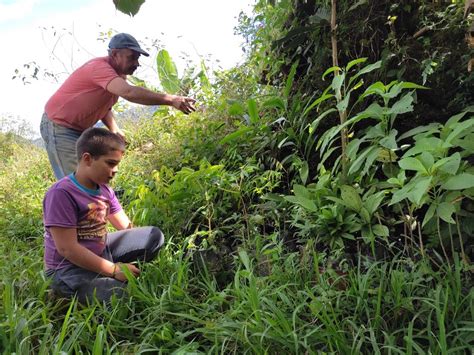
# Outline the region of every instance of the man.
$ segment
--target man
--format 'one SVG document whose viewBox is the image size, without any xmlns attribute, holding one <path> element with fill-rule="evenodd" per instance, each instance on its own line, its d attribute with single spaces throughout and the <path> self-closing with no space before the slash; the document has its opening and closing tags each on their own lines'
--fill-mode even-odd
<svg viewBox="0 0 474 355">
<path fill-rule="evenodd" d="M 101 301 L 109 301 L 114 294 L 120 297 L 125 296 L 127 278 L 123 270 L 128 269 L 132 277 L 137 277 L 141 272 L 133 262 L 140 261 L 147 262 L 155 258 L 164 242 L 164 236 L 158 227 L 132 228 L 132 224 L 122 208 L 114 192 L 108 185 L 116 173 L 125 150 L 125 144 L 121 137 L 104 128 L 93 127 L 85 130 L 77 142 L 77 170 L 57 182 L 47 191 L 43 203 L 45 233 L 44 238 L 44 262 L 47 274 L 52 280 L 51 287 L 59 296 L 68 297 L 76 296 L 81 303 L 92 301 L 94 297 Z M 108 234 L 106 229 L 108 221 L 119 231 Z"/>
<path fill-rule="evenodd" d="M 124 137 L 124 134 L 118 126 L 113 115 L 112 108 L 120 97 L 132 102 L 147 105 L 169 105 L 187 114 L 194 111 L 194 99 L 182 96 L 163 94 L 139 87 L 130 85 L 126 82 L 126 76 L 133 74 L 139 65 L 138 59 L 140 55 L 150 56 L 147 52 L 142 49 L 134 37 L 125 33 L 119 33 L 112 38 L 109 44 L 108 56 L 92 59 L 73 72 L 46 104 L 41 124 L 41 132 L 55 176 L 58 180 L 74 171 L 77 163 L 76 158 L 75 143 L 84 130 L 95 125 L 100 119 L 111 132 Z"/>
</svg>

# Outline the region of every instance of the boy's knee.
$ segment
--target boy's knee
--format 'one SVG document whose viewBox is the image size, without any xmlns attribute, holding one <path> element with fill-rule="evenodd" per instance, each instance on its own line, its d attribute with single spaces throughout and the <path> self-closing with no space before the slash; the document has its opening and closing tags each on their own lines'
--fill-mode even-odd
<svg viewBox="0 0 474 355">
<path fill-rule="evenodd" d="M 156 250 L 160 248 L 164 243 L 164 236 L 161 230 L 157 227 L 151 227 L 150 235 L 150 239 L 152 240 Z"/>
</svg>

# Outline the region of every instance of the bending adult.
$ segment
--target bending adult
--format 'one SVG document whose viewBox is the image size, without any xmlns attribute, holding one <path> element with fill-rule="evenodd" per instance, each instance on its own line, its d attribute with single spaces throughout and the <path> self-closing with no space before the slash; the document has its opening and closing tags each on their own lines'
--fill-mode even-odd
<svg viewBox="0 0 474 355">
<path fill-rule="evenodd" d="M 124 138 L 124 134 L 117 124 L 112 111 L 112 107 L 120 97 L 132 102 L 144 105 L 166 105 L 171 106 L 187 114 L 195 111 L 194 104 L 195 100 L 187 97 L 158 93 L 144 88 L 131 85 L 127 83 L 126 76 L 132 74 L 138 68 L 140 55 L 149 56 L 147 52 L 141 48 L 136 39 L 129 34 L 120 33 L 111 38 L 109 45 L 108 56 L 91 59 L 72 73 L 48 101 L 45 106 L 45 111 L 42 118 L 40 130 L 55 175 L 58 180 L 75 171 L 77 162 L 75 148 L 76 142 L 83 131 L 94 126 L 100 119 L 108 129 Z"/>
</svg>

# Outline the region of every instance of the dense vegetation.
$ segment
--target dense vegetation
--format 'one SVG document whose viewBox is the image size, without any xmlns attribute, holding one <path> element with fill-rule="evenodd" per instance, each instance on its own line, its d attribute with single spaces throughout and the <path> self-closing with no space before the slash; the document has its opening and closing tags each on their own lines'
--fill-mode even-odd
<svg viewBox="0 0 474 355">
<path fill-rule="evenodd" d="M 443 7 L 436 2 L 398 2 L 378 1 L 340 2 L 338 36 L 340 66 L 331 66 L 329 16 L 331 9 L 327 1 L 257 1 L 252 19 L 242 15 L 239 30 L 249 41 L 247 65 L 210 76 L 204 64 L 179 79 L 166 50 L 158 53 L 158 68 L 162 89 L 173 93 L 182 90 L 194 94 L 202 106 L 191 116 L 161 109 L 152 118 L 121 118 L 130 144 L 114 186 L 136 225 L 157 225 L 164 231 L 168 243 L 155 262 L 142 266 L 142 276 L 129 281 L 130 299 L 106 305 L 96 304 L 87 306 L 48 297 L 48 283 L 42 270 L 41 200 L 53 179 L 44 151 L 33 147 L 16 132 L 0 134 L 0 242 L 6 252 L 1 267 L 0 344 L 2 351 L 21 353 L 173 353 L 404 353 L 459 354 L 471 351 L 474 345 L 473 236 L 474 170 L 470 161 L 474 153 L 473 77 L 466 72 L 468 47 L 447 37 L 464 34 L 463 4 L 455 2 Z M 430 28 L 416 36 L 412 35 L 425 26 Z"/>
</svg>

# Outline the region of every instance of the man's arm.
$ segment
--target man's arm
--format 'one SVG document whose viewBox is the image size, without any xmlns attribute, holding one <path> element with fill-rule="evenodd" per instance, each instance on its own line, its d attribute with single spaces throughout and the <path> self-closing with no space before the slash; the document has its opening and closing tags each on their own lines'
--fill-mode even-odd
<svg viewBox="0 0 474 355">
<path fill-rule="evenodd" d="M 130 85 L 122 77 L 117 77 L 111 80 L 107 86 L 107 91 L 113 94 L 135 103 L 146 105 L 166 105 L 171 106 L 181 111 L 186 114 L 188 114 L 195 111 L 194 105 L 195 100 L 191 98 L 181 96 L 158 93 L 141 87 Z"/>
<path fill-rule="evenodd" d="M 123 132 L 118 126 L 115 120 L 115 118 L 113 113 L 110 109 L 105 117 L 101 120 L 104 124 L 110 131 L 119 135 L 123 138 L 125 138 L 125 136 Z"/>
<path fill-rule="evenodd" d="M 132 224 L 130 220 L 126 214 L 123 210 L 120 211 L 112 215 L 109 215 L 108 218 L 109 222 L 118 230 L 128 229 L 131 228 Z"/>
<path fill-rule="evenodd" d="M 50 231 L 59 254 L 74 264 L 80 267 L 108 277 L 114 277 L 121 281 L 125 281 L 126 277 L 116 264 L 101 257 L 84 247 L 77 242 L 77 232 L 75 228 L 50 227 Z M 140 272 L 138 268 L 131 264 L 122 264 L 129 269 L 134 276 L 138 276 Z"/>
</svg>

